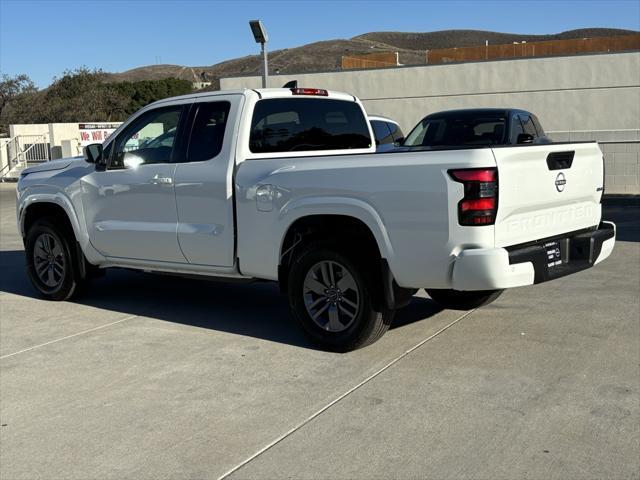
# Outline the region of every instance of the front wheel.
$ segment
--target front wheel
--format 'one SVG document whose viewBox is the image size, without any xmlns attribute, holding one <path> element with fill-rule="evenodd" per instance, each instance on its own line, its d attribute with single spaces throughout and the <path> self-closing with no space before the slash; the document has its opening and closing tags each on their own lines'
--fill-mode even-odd
<svg viewBox="0 0 640 480">
<path fill-rule="evenodd" d="M 379 312 L 373 307 L 372 296 L 376 290 L 376 276 L 365 267 L 365 262 L 358 261 L 355 255 L 348 255 L 321 244 L 312 244 L 294 260 L 290 270 L 288 294 L 290 307 L 292 314 L 310 340 L 324 349 L 332 351 L 345 352 L 366 346 L 376 341 L 387 331 L 394 315 L 394 311 L 381 308 Z"/>
<path fill-rule="evenodd" d="M 467 291 L 461 291 L 449 289 L 426 289 L 426 291 L 431 298 L 443 308 L 457 310 L 469 310 L 490 304 L 494 301 L 502 294 L 504 290 Z"/>
<path fill-rule="evenodd" d="M 70 233 L 58 226 L 54 219 L 44 218 L 36 221 L 29 230 L 26 237 L 25 250 L 27 273 L 32 283 L 45 298 L 52 300 L 65 300 L 77 293 L 85 286 L 86 280 L 82 279 L 78 269 L 77 256 Z"/>
</svg>

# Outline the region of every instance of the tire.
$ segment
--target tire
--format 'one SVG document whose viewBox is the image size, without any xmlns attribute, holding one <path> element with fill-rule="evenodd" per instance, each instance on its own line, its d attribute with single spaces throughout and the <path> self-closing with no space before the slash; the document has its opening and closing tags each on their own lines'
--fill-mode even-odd
<svg viewBox="0 0 640 480">
<path fill-rule="evenodd" d="M 373 308 L 372 295 L 379 291 L 377 281 L 381 281 L 377 275 L 353 254 L 343 253 L 333 246 L 321 243 L 313 243 L 296 256 L 289 271 L 288 292 L 290 309 L 293 317 L 299 323 L 307 337 L 316 345 L 325 350 L 340 352 L 348 352 L 374 343 L 387 331 L 393 319 L 394 311 L 385 309 L 380 312 Z"/>
<path fill-rule="evenodd" d="M 468 291 L 460 291 L 448 289 L 426 289 L 426 291 L 434 301 L 444 308 L 456 310 L 470 310 L 490 304 L 502 294 L 504 290 Z"/>
<path fill-rule="evenodd" d="M 49 217 L 36 220 L 27 233 L 25 244 L 25 253 L 27 273 L 31 282 L 41 295 L 49 300 L 62 301 L 68 299 L 84 290 L 88 285 L 88 280 L 81 277 L 77 250 L 75 246 L 75 239 L 72 232 L 58 226 L 55 218 Z"/>
</svg>

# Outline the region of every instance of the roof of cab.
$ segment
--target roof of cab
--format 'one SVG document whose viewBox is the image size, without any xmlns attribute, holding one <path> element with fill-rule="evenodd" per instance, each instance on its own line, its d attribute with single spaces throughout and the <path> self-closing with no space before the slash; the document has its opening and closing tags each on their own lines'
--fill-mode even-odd
<svg viewBox="0 0 640 480">
<path fill-rule="evenodd" d="M 333 99 L 352 101 L 355 101 L 356 98 L 352 95 L 342 92 L 320 89 L 326 91 L 328 95 L 323 95 L 303 94 L 293 95 L 293 89 L 287 88 L 266 88 L 264 89 L 255 89 L 254 91 L 259 94 L 263 98 L 274 98 L 297 97 L 301 98 L 304 97 L 324 99 L 328 98 Z M 301 88 L 315 89 L 319 87 L 298 87 Z"/>
<path fill-rule="evenodd" d="M 292 89 L 286 88 L 246 89 L 226 90 L 212 91 L 188 94 L 184 95 L 171 97 L 159 100 L 150 105 L 160 104 L 165 102 L 186 99 L 198 99 L 208 97 L 223 95 L 246 95 L 252 92 L 256 93 L 261 98 L 281 98 L 290 97 L 303 98 L 334 99 L 350 101 L 355 101 L 357 98 L 352 95 L 342 92 L 327 90 L 328 95 L 294 95 Z M 314 87 L 304 87 L 307 88 L 316 88 Z"/>
</svg>

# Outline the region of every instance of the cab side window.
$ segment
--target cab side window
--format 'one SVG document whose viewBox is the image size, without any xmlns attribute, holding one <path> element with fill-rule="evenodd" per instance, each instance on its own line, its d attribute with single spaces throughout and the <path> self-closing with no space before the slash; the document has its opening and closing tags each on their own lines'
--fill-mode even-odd
<svg viewBox="0 0 640 480">
<path fill-rule="evenodd" d="M 191 134 L 187 151 L 186 160 L 190 162 L 204 161 L 216 157 L 220 152 L 222 148 L 230 107 L 230 103 L 225 101 L 220 102 L 214 102 L 197 104 L 197 110 L 195 115 Z"/>
<path fill-rule="evenodd" d="M 386 122 L 376 120 L 372 120 L 371 123 L 374 131 L 375 137 L 379 145 L 390 144 L 394 142 L 394 139 L 391 131 L 390 131 L 388 123 Z"/>
<path fill-rule="evenodd" d="M 546 135 L 538 119 L 535 115 L 532 114 L 531 117 L 539 137 L 543 137 Z"/>
<path fill-rule="evenodd" d="M 511 144 L 517 144 L 519 135 L 524 133 L 523 127 L 518 115 L 513 115 L 511 119 L 510 132 Z"/>
<path fill-rule="evenodd" d="M 392 123 L 388 123 L 387 125 L 391 131 L 393 138 L 395 142 L 402 142 L 404 139 L 404 135 L 399 125 Z"/>
<path fill-rule="evenodd" d="M 519 116 L 523 126 L 524 133 L 531 135 L 532 135 L 534 139 L 538 137 L 538 133 L 534 124 L 534 123 L 529 115 L 520 114 Z"/>
<path fill-rule="evenodd" d="M 176 139 L 180 120 L 183 110 L 183 105 L 156 109 L 143 114 L 130 125 L 115 141 L 115 150 L 109 166 L 110 169 L 133 168 L 143 164 L 162 163 L 171 163 L 172 154 Z"/>
</svg>

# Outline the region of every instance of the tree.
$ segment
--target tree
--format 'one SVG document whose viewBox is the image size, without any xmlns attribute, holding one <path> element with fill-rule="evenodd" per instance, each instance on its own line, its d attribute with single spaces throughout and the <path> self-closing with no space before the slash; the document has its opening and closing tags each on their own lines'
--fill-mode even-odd
<svg viewBox="0 0 640 480">
<path fill-rule="evenodd" d="M 16 124 L 43 123 L 44 111 L 45 107 L 42 100 L 43 95 L 42 92 L 26 92 L 13 97 L 5 106 L 0 117 L 0 126 L 6 133 L 7 125 Z"/>
<path fill-rule="evenodd" d="M 164 98 L 193 93 L 192 83 L 186 80 L 174 78 L 166 78 L 158 80 L 147 80 L 132 82 L 119 82 L 110 84 L 118 92 L 129 99 L 126 111 L 127 116 L 133 113 L 148 104 Z"/>
<path fill-rule="evenodd" d="M 11 97 L 0 117 L 0 124 L 78 122 L 124 121 L 133 113 L 148 104 L 163 98 L 192 93 L 192 85 L 189 81 L 172 78 L 131 82 L 110 82 L 110 75 L 99 70 L 91 70 L 84 67 L 71 71 L 65 71 L 61 77 L 55 79 L 51 86 L 41 91 L 27 89 Z"/>
<path fill-rule="evenodd" d="M 45 91 L 44 102 L 46 115 L 43 123 L 94 121 L 107 121 L 118 120 L 122 117 L 129 99 L 121 95 L 108 85 L 104 83 L 108 75 L 100 70 L 91 70 L 83 67 L 72 71 L 65 71 L 62 77 L 56 78 L 50 87 Z"/>
<path fill-rule="evenodd" d="M 34 83 L 27 75 L 22 74 L 11 76 L 4 73 L 0 78 L 0 118 L 4 109 L 11 99 L 19 95 L 26 93 L 32 93 L 37 91 Z M 1 130 L 4 125 L 0 125 Z"/>
</svg>

